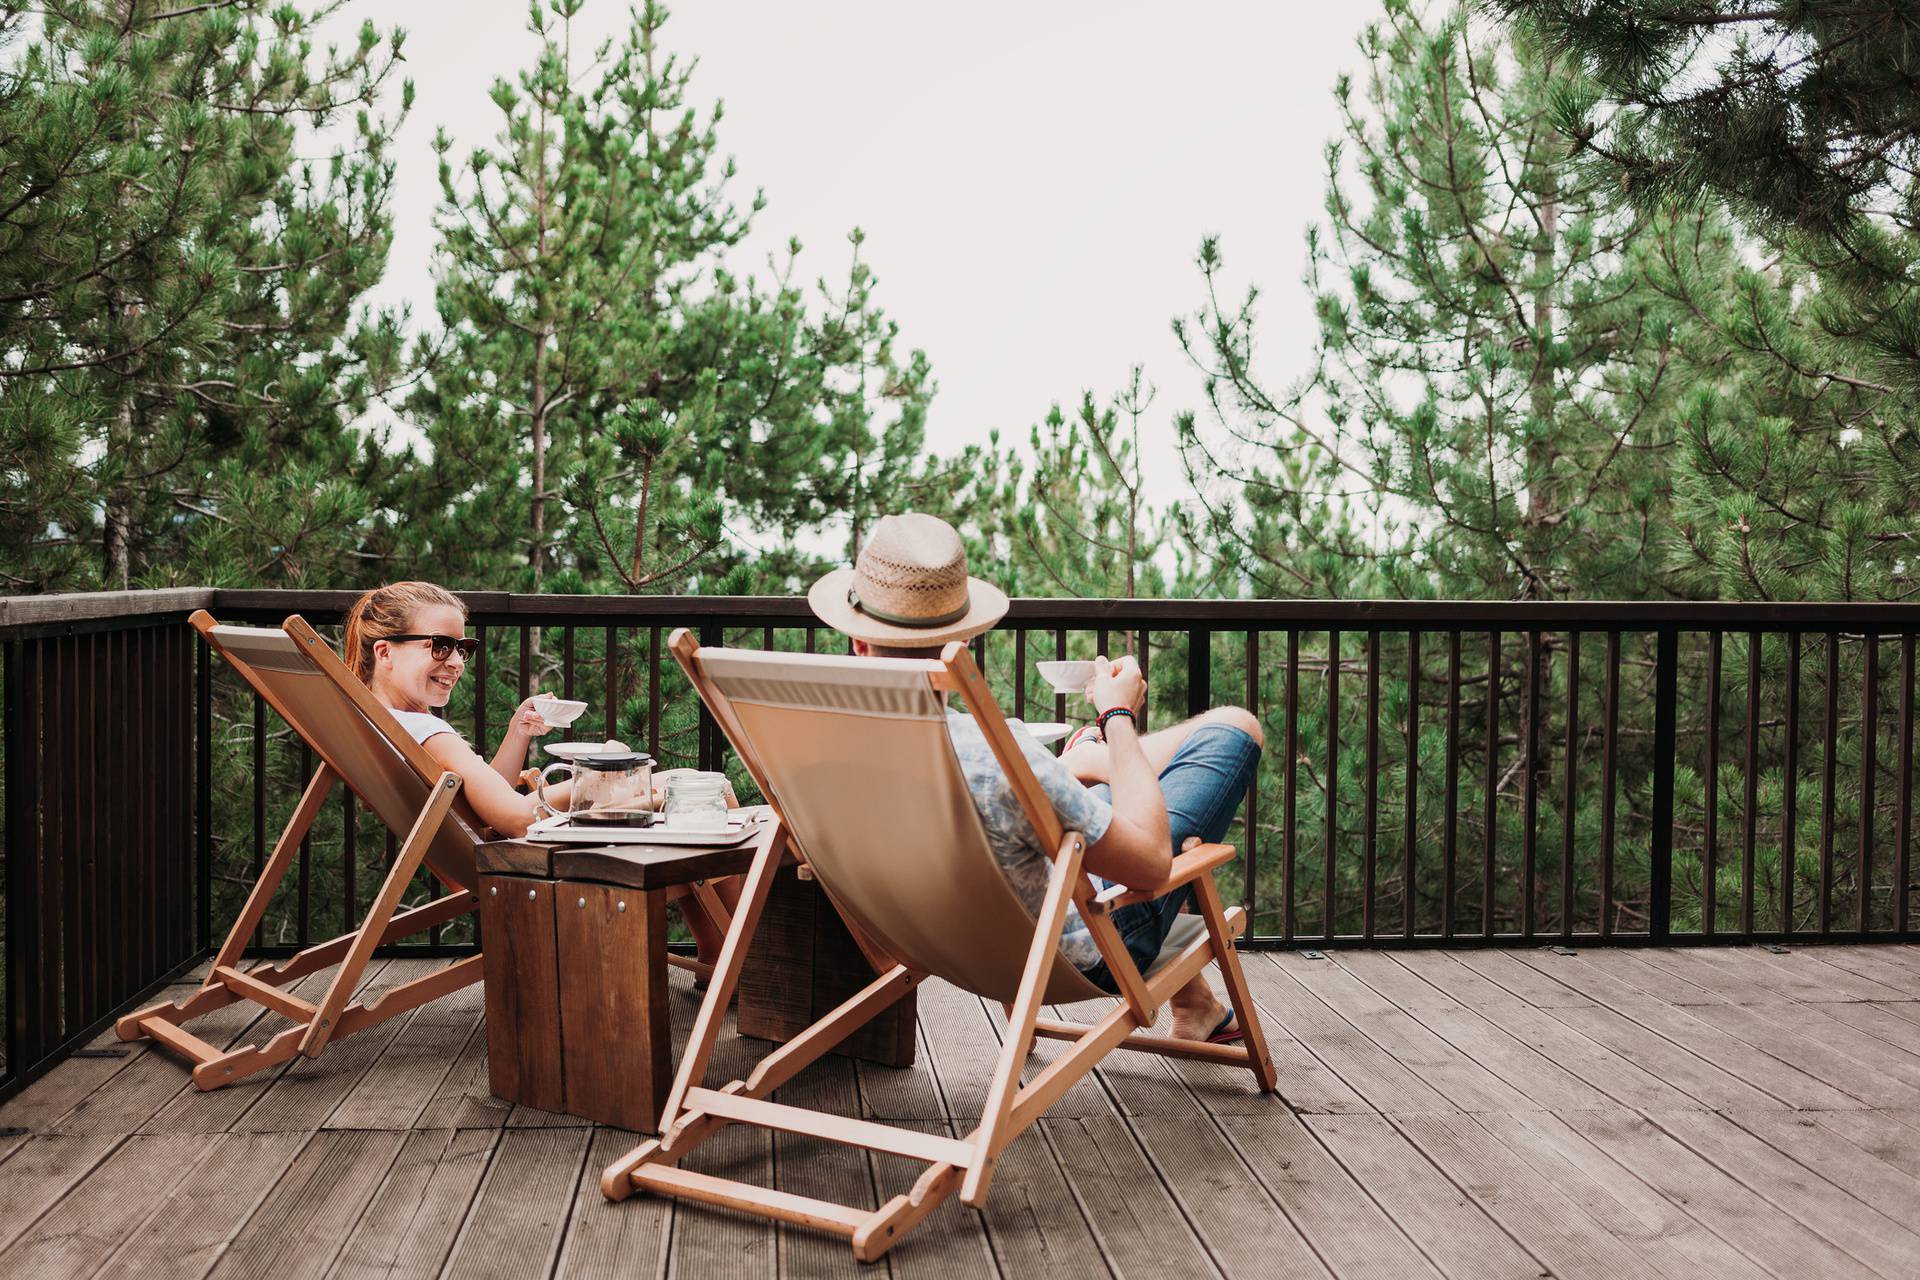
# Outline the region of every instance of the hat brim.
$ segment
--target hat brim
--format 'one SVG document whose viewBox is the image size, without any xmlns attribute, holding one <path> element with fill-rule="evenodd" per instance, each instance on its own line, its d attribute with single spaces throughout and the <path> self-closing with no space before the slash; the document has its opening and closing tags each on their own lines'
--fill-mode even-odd
<svg viewBox="0 0 1920 1280">
<path fill-rule="evenodd" d="M 963 618 L 934 627 L 920 628 L 887 623 L 869 617 L 849 604 L 848 594 L 856 570 L 843 566 L 824 575 L 809 588 L 808 605 L 822 622 L 851 637 L 873 644 L 913 648 L 934 646 L 971 638 L 993 628 L 1006 614 L 1010 605 L 1007 595 L 998 588 L 978 578 L 968 577 L 969 610 Z"/>
</svg>

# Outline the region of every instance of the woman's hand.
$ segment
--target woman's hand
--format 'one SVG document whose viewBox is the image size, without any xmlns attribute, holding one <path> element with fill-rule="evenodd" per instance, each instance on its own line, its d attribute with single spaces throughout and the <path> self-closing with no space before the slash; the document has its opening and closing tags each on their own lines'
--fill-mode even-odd
<svg viewBox="0 0 1920 1280">
<path fill-rule="evenodd" d="M 539 699 L 553 696 L 543 691 L 530 696 L 519 705 L 509 723 L 508 733 L 516 733 L 529 738 L 540 737 L 552 729 L 540 714 L 534 703 Z"/>
</svg>

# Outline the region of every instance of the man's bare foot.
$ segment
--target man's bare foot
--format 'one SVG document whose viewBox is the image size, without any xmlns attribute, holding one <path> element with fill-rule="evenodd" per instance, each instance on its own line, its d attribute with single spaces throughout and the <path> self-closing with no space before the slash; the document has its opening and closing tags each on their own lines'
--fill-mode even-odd
<svg viewBox="0 0 1920 1280">
<path fill-rule="evenodd" d="M 1172 1008 L 1172 1024 L 1168 1033 L 1175 1038 L 1206 1041 L 1228 1016 L 1230 1010 L 1208 991 L 1204 1001 L 1182 1002 Z"/>
</svg>

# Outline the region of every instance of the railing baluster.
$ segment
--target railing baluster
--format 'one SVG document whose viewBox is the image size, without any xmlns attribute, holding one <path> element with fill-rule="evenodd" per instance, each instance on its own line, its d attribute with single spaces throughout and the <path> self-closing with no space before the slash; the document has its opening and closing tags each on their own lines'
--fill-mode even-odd
<svg viewBox="0 0 1920 1280">
<path fill-rule="evenodd" d="M 1281 906 L 1283 941 L 1290 942 L 1296 933 L 1295 907 L 1295 878 L 1297 858 L 1297 831 L 1296 812 L 1299 753 L 1298 730 L 1299 659 L 1299 630 L 1291 627 L 1287 631 L 1284 724 L 1282 865 Z"/>
<path fill-rule="evenodd" d="M 1656 645 L 1656 693 L 1651 842 L 1648 933 L 1651 939 L 1663 942 L 1671 936 L 1671 894 L 1678 651 L 1678 632 L 1669 627 L 1658 630 Z"/>
<path fill-rule="evenodd" d="M 310 873 L 311 831 L 301 839 L 298 860 L 297 902 L 297 937 L 299 945 L 304 946 L 310 942 Z M 302 738 L 300 777 L 303 785 L 315 772 L 311 746 Z"/>
<path fill-rule="evenodd" d="M 705 771 L 717 771 L 722 768 L 718 727 L 704 701 L 696 698 L 700 729 L 699 736 L 700 757 L 698 767 Z M 700 642 L 703 648 L 724 645 L 724 635 L 719 624 L 703 623 L 700 629 Z M 655 660 L 649 665 L 657 669 L 657 647 L 654 651 Z"/>
<path fill-rule="evenodd" d="M 1364 744 L 1364 775 L 1362 936 L 1371 940 L 1374 935 L 1374 913 L 1377 884 L 1376 866 L 1378 814 L 1378 747 L 1380 632 L 1371 628 L 1365 636 L 1365 659 L 1367 668 L 1366 717 Z"/>
<path fill-rule="evenodd" d="M 617 739 L 620 734 L 618 724 L 620 691 L 618 665 L 618 635 L 616 627 L 608 626 L 604 630 L 603 666 L 605 704 L 603 739 Z M 657 668 L 657 662 L 650 660 L 649 668 Z M 652 737 L 650 737 L 650 753 L 653 753 Z"/>
<path fill-rule="evenodd" d="M 1410 940 L 1415 934 L 1415 852 L 1418 828 L 1419 754 L 1419 714 L 1421 677 L 1420 654 L 1420 633 L 1417 629 L 1408 631 L 1408 672 L 1404 814 L 1404 831 L 1402 853 L 1402 936 Z"/>
<path fill-rule="evenodd" d="M 1056 660 L 1065 660 L 1068 652 L 1067 633 L 1064 628 L 1055 628 Z M 1066 694 L 1056 692 L 1054 717 L 1056 721 L 1066 721 Z"/>
<path fill-rule="evenodd" d="M 1322 931 L 1326 940 L 1331 941 L 1335 935 L 1335 885 L 1338 824 L 1338 771 L 1340 632 L 1336 629 L 1328 631 L 1326 736 L 1327 740 L 1327 768 L 1325 786 L 1325 844 L 1323 862 L 1323 910 Z"/>
<path fill-rule="evenodd" d="M 1016 708 L 1015 717 L 1025 719 L 1028 712 L 1026 690 L 1026 650 L 1027 630 L 1023 627 L 1016 627 L 1014 634 L 1015 655 L 1014 660 L 1014 701 Z"/>
<path fill-rule="evenodd" d="M 1910 845 L 1912 836 L 1913 749 L 1915 730 L 1915 676 L 1916 650 L 1915 635 L 1909 634 L 1902 639 L 1902 672 L 1895 860 L 1894 880 L 1893 925 L 1896 934 L 1905 937 L 1908 927 L 1910 864 Z"/>
<path fill-rule="evenodd" d="M 1445 752 L 1446 793 L 1442 848 L 1441 935 L 1447 938 L 1453 937 L 1457 862 L 1457 817 L 1459 794 L 1459 765 L 1458 750 L 1460 707 L 1461 634 L 1457 628 L 1448 632 L 1448 712 Z"/>
<path fill-rule="evenodd" d="M 1875 809 L 1878 708 L 1879 691 L 1878 636 L 1870 631 L 1863 635 L 1864 665 L 1861 716 L 1859 837 L 1856 870 L 1857 883 L 1856 930 L 1863 934 L 1869 930 L 1873 858 L 1873 832 Z"/>
<path fill-rule="evenodd" d="M 1188 716 L 1196 716 L 1209 709 L 1211 702 L 1211 631 L 1202 629 L 1189 629 L 1187 633 L 1188 643 Z"/>
<path fill-rule="evenodd" d="M 661 628 L 653 625 L 649 630 L 647 697 L 646 713 L 648 752 L 658 761 L 660 757 L 660 724 L 661 716 L 660 671 L 663 658 Z"/>
<path fill-rule="evenodd" d="M 1495 866 L 1497 834 L 1499 770 L 1499 739 L 1498 732 L 1501 656 L 1501 631 L 1489 631 L 1489 668 L 1486 705 L 1486 777 L 1482 880 L 1482 935 L 1490 939 L 1495 934 Z"/>
<path fill-rule="evenodd" d="M 1257 866 L 1256 849 L 1257 809 L 1259 790 L 1259 758 L 1256 757 L 1253 775 L 1248 788 L 1243 829 L 1243 882 L 1242 907 L 1246 914 L 1249 934 L 1257 932 L 1256 900 Z M 1260 632 L 1251 630 L 1246 633 L 1245 666 L 1246 685 L 1245 706 L 1258 722 L 1264 725 L 1259 695 Z"/>
<path fill-rule="evenodd" d="M 1522 739 L 1523 807 L 1522 859 L 1522 936 L 1532 938 L 1536 933 L 1538 786 L 1541 754 L 1538 741 L 1539 727 L 1540 671 L 1544 661 L 1541 632 L 1531 631 L 1524 638 L 1527 667 L 1524 689 Z"/>
<path fill-rule="evenodd" d="M 518 627 L 518 670 L 517 677 L 518 699 L 523 702 L 532 693 L 531 676 L 531 626 L 523 624 Z"/>
<path fill-rule="evenodd" d="M 1783 798 L 1780 869 L 1781 879 L 1781 911 L 1780 928 L 1783 935 L 1791 935 L 1795 925 L 1797 806 L 1800 684 L 1801 672 L 1801 637 L 1799 631 L 1789 631 L 1787 635 L 1788 647 L 1783 776 Z"/>
<path fill-rule="evenodd" d="M 342 933 L 349 932 L 357 926 L 357 819 L 354 796 L 350 787 L 341 787 L 343 880 Z"/>
<path fill-rule="evenodd" d="M 568 700 L 574 700 L 575 658 L 575 627 L 569 626 L 563 629 L 562 648 L 562 697 Z"/>
<path fill-rule="evenodd" d="M 475 627 L 475 637 L 478 642 L 476 657 L 474 704 L 475 742 L 481 752 L 486 752 L 488 739 L 488 707 L 489 659 L 488 628 L 484 625 Z"/>
<path fill-rule="evenodd" d="M 1718 799 L 1720 696 L 1722 683 L 1723 633 L 1716 628 L 1710 634 L 1707 685 L 1707 736 L 1704 784 L 1704 838 L 1702 896 L 1702 932 L 1709 937 L 1715 933 L 1718 862 Z"/>
<path fill-rule="evenodd" d="M 253 712 L 253 849 L 251 859 L 251 879 L 257 882 L 263 868 L 266 836 L 265 818 L 266 814 L 265 788 L 266 782 L 266 736 L 263 698 L 256 692 L 252 694 Z M 264 916 L 263 923 L 256 926 L 251 943 L 255 948 L 263 944 Z"/>
<path fill-rule="evenodd" d="M 1611 629 L 1607 635 L 1603 740 L 1600 870 L 1601 911 L 1599 931 L 1603 938 L 1612 935 L 1615 911 L 1615 875 L 1617 740 L 1620 664 L 1620 631 Z"/>
<path fill-rule="evenodd" d="M 1574 850 L 1576 826 L 1579 734 L 1580 632 L 1571 629 L 1568 633 L 1567 717 L 1561 843 L 1559 934 L 1563 939 L 1572 937 L 1574 905 Z"/>
<path fill-rule="evenodd" d="M 1754 928 L 1754 901 L 1757 831 L 1758 784 L 1759 699 L 1762 650 L 1762 633 L 1755 630 L 1748 633 L 1748 646 L 1743 809 L 1741 909 L 1741 933 L 1750 937 Z"/>
<path fill-rule="evenodd" d="M 1823 794 L 1821 816 L 1820 883 L 1817 916 L 1819 932 L 1824 935 L 1830 932 L 1831 899 L 1833 883 L 1833 830 L 1836 800 L 1838 719 L 1839 715 L 1838 696 L 1840 636 L 1837 630 L 1828 633 L 1824 712 Z"/>
</svg>

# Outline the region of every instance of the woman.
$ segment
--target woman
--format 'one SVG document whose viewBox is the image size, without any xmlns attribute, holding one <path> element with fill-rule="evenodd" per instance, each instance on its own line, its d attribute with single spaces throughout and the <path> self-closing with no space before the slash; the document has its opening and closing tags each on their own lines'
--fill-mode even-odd
<svg viewBox="0 0 1920 1280">
<path fill-rule="evenodd" d="M 538 815 L 536 797 L 518 792 L 530 742 L 550 729 L 533 705 L 537 693 L 520 704 L 491 763 L 485 762 L 441 715 L 478 642 L 465 636 L 467 609 L 456 596 L 433 583 L 405 580 L 366 591 L 348 611 L 343 645 L 346 663 L 435 761 L 462 778 L 464 795 L 479 818 L 503 836 L 522 837 Z M 713 963 L 723 940 L 721 928 L 701 910 L 682 910 L 704 963 Z M 737 905 L 738 886 L 733 879 L 713 884 L 729 911 Z M 570 795 L 570 783 L 545 788 L 548 799 L 564 807 Z"/>
<path fill-rule="evenodd" d="M 466 608 L 459 598 L 435 584 L 404 580 L 366 591 L 348 611 L 344 641 L 345 661 L 406 729 L 442 767 L 462 777 L 466 799 L 480 819 L 504 836 L 522 837 L 537 816 L 535 797 L 517 792 L 531 740 L 550 730 L 533 705 L 538 693 L 520 704 L 491 763 L 484 761 L 441 714 L 478 643 L 465 636 Z M 568 786 L 548 787 L 549 797 L 565 804 Z"/>
</svg>

